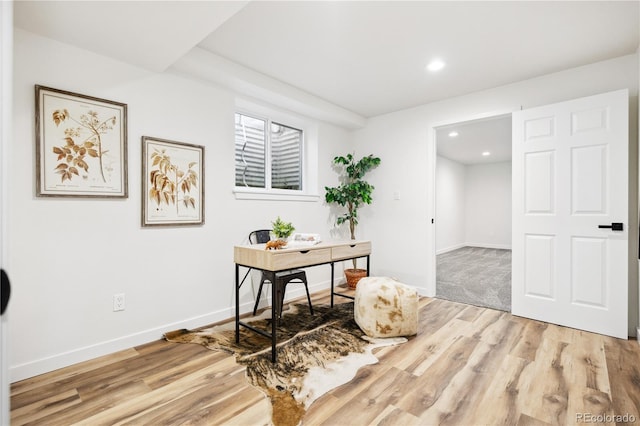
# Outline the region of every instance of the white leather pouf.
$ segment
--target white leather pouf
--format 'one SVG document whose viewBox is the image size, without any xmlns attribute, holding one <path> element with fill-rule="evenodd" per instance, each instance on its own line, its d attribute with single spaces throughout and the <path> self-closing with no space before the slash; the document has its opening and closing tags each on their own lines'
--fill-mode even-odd
<svg viewBox="0 0 640 426">
<path fill-rule="evenodd" d="M 386 337 L 409 336 L 417 334 L 418 322 L 418 294 L 415 289 L 388 277 L 365 277 L 358 282 L 355 293 L 354 308 L 355 321 L 365 334 L 371 337 Z"/>
</svg>

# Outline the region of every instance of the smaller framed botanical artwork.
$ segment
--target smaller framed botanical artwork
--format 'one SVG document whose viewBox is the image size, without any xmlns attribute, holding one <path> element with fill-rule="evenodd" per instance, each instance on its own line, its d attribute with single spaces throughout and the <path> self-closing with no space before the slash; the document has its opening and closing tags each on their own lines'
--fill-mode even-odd
<svg viewBox="0 0 640 426">
<path fill-rule="evenodd" d="M 143 136 L 142 141 L 142 226 L 157 226 L 200 225 L 204 223 L 204 147 L 202 146 Z"/>
<path fill-rule="evenodd" d="M 127 198 L 127 105 L 121 103 L 65 91 L 36 85 L 36 196 L 73 197 Z"/>
</svg>

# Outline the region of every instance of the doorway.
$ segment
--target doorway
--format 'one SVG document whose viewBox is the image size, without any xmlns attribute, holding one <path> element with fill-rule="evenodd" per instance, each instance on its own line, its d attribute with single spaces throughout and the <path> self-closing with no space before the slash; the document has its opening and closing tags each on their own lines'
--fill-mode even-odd
<svg viewBox="0 0 640 426">
<path fill-rule="evenodd" d="M 437 153 L 436 162 L 436 297 L 458 302 L 511 312 L 511 158 L 512 122 L 511 113 L 480 119 L 454 123 L 435 128 Z"/>
</svg>

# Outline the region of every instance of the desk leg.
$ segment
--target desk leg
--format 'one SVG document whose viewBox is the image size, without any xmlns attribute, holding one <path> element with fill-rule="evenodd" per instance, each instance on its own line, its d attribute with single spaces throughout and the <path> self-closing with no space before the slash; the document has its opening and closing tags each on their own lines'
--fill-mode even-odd
<svg viewBox="0 0 640 426">
<path fill-rule="evenodd" d="M 331 297 L 331 308 L 333 308 L 334 304 L 334 262 L 332 262 L 330 263 L 331 267 Z"/>
<path fill-rule="evenodd" d="M 239 326 L 240 328 L 239 321 L 240 316 L 239 309 L 239 292 L 240 288 L 239 279 L 239 266 L 237 263 L 235 266 L 235 339 L 236 343 L 239 343 Z"/>
<path fill-rule="evenodd" d="M 370 255 L 367 255 L 366 258 L 366 266 L 367 264 L 366 271 L 367 271 L 366 276 L 370 276 Z"/>
<path fill-rule="evenodd" d="M 280 312 L 278 312 L 278 295 L 276 283 L 276 272 L 272 272 L 268 275 L 271 282 L 272 296 L 272 328 L 271 332 L 272 344 L 272 361 L 274 364 L 277 360 L 276 348 L 277 340 L 277 322 L 279 318 Z"/>
</svg>

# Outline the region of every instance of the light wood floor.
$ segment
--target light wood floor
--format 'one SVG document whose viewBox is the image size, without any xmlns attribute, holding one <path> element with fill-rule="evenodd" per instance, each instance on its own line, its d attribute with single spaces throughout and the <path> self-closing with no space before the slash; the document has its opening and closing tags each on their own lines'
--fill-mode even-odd
<svg viewBox="0 0 640 426">
<path fill-rule="evenodd" d="M 635 340 L 625 341 L 521 318 L 503 312 L 424 297 L 421 301 L 419 334 L 404 345 L 380 349 L 377 353 L 380 363 L 362 368 L 351 382 L 333 390 L 314 403 L 304 419 L 304 425 L 526 425 L 598 423 L 624 423 L 625 419 L 640 422 L 640 347 Z M 243 367 L 236 364 L 232 356 L 195 345 L 169 343 L 161 340 L 12 384 L 12 425 L 34 424 L 53 425 L 81 424 L 86 425 L 260 425 L 269 424 L 269 405 L 261 393 L 246 383 Z M 315 303 L 328 303 L 327 292 L 313 297 Z"/>
</svg>

